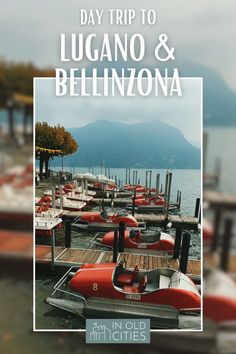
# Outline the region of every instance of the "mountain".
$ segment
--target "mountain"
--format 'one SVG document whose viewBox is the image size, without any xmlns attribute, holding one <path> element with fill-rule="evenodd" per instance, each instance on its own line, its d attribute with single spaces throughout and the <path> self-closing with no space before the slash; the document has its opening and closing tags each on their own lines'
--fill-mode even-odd
<svg viewBox="0 0 236 354">
<path fill-rule="evenodd" d="M 180 66 L 180 75 L 183 76 L 199 77 L 203 77 L 203 123 L 204 127 L 211 126 L 236 126 L 236 95 L 234 91 L 230 88 L 217 71 L 211 69 L 202 65 L 188 62 L 183 62 Z"/>
<path fill-rule="evenodd" d="M 65 165 L 70 167 L 83 166 L 100 166 L 103 159 L 106 166 L 113 167 L 153 168 L 200 168 L 200 150 L 190 144 L 179 130 L 162 122 L 158 121 L 149 122 L 134 124 L 126 124 L 104 120 L 100 120 L 80 128 L 74 128 L 68 129 L 79 145 L 79 150 L 74 154 L 65 158 Z M 60 165 L 55 159 L 52 165 Z"/>
<path fill-rule="evenodd" d="M 155 66 L 158 67 L 163 75 L 165 66 L 170 70 L 175 67 L 178 68 L 181 77 L 203 77 L 203 123 L 204 127 L 209 126 L 236 126 L 236 93 L 230 88 L 217 71 L 203 65 L 189 61 L 183 60 L 176 60 L 173 62 L 163 63 L 159 63 Z M 107 62 L 103 61 L 102 63 L 91 65 L 88 68 L 88 75 L 92 75 L 92 69 L 96 67 L 98 71 L 98 76 L 102 76 L 105 66 L 109 69 L 115 67 L 120 76 L 122 68 L 124 68 L 127 76 L 129 75 L 127 69 L 127 68 L 134 67 L 139 71 L 143 66 L 141 63 L 125 62 L 120 61 L 116 62 Z M 155 65 L 147 65 L 147 68 L 153 72 L 154 72 Z"/>
</svg>

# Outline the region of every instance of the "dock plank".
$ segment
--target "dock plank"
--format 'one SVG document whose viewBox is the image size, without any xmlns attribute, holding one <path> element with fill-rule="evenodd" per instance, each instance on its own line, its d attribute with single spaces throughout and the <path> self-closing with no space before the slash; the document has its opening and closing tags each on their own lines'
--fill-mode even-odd
<svg viewBox="0 0 236 354">
<path fill-rule="evenodd" d="M 208 202 L 212 207 L 217 207 L 229 209 L 235 209 L 236 207 L 236 198 L 235 194 L 228 194 L 220 192 L 212 191 L 205 191 L 204 194 L 204 200 Z"/>
<path fill-rule="evenodd" d="M 104 263 L 111 262 L 114 254 L 110 251 L 105 251 L 86 249 L 55 247 L 56 264 L 60 265 L 66 265 L 70 266 L 74 264 L 97 263 Z M 160 256 L 129 253 L 118 253 L 118 260 L 124 256 L 127 261 L 127 268 L 132 269 L 138 264 L 140 269 L 146 269 L 150 270 L 162 267 L 169 267 L 175 269 L 179 269 L 179 261 L 176 259 Z M 50 265 L 51 261 L 51 250 L 50 246 L 40 246 L 36 245 L 35 247 L 36 263 L 40 264 L 41 263 L 45 264 L 46 263 Z M 201 260 L 190 259 L 188 260 L 187 275 L 200 276 L 201 272 Z M 232 266 L 235 262 L 231 263 L 231 271 L 234 267 Z"/>
</svg>

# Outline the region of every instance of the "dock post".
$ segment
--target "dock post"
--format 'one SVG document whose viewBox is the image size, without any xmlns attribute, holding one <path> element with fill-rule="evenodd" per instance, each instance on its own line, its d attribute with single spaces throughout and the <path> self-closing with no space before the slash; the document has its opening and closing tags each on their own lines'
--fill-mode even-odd
<svg viewBox="0 0 236 354">
<path fill-rule="evenodd" d="M 200 206 L 199 212 L 199 216 L 198 221 L 200 225 L 201 223 L 201 208 Z"/>
<path fill-rule="evenodd" d="M 179 210 L 181 206 L 181 204 L 182 192 L 180 190 L 179 192 Z"/>
<path fill-rule="evenodd" d="M 170 197 L 171 193 L 172 177 L 172 172 L 170 172 L 169 176 L 168 191 L 167 207 L 167 216 L 168 218 L 169 211 Z"/>
<path fill-rule="evenodd" d="M 228 218 L 225 220 L 224 231 L 222 246 L 222 250 L 221 254 L 220 267 L 223 271 L 227 272 L 228 270 L 229 259 L 230 251 L 230 245 L 232 237 L 233 222 L 232 219 Z"/>
<path fill-rule="evenodd" d="M 138 185 L 140 185 L 140 179 L 138 179 Z"/>
<path fill-rule="evenodd" d="M 199 217 L 200 203 L 200 198 L 196 198 L 195 210 L 194 217 L 197 218 Z"/>
<path fill-rule="evenodd" d="M 174 259 L 178 259 L 180 254 L 181 245 L 182 237 L 182 226 L 178 226 L 176 227 L 175 242 L 174 246 L 173 257 Z"/>
<path fill-rule="evenodd" d="M 159 172 L 156 176 L 156 198 L 158 198 L 159 192 L 160 177 L 160 176 Z"/>
<path fill-rule="evenodd" d="M 146 170 L 146 174 L 145 183 L 145 188 L 148 188 L 148 170 Z"/>
<path fill-rule="evenodd" d="M 103 184 L 103 188 L 102 199 L 102 203 L 101 204 L 103 212 L 105 208 L 104 198 L 105 196 L 105 192 L 106 186 L 107 185 Z"/>
<path fill-rule="evenodd" d="M 169 173 L 167 170 L 166 175 L 165 185 L 164 200 L 164 204 L 163 213 L 165 216 L 166 210 L 166 203 L 167 197 L 168 183 L 169 177 Z"/>
<path fill-rule="evenodd" d="M 178 205 L 179 199 L 179 190 L 177 190 L 177 195 L 176 202 Z"/>
<path fill-rule="evenodd" d="M 87 196 L 88 192 L 88 180 L 85 180 L 84 184 L 85 182 L 85 193 Z"/>
<path fill-rule="evenodd" d="M 63 198 L 62 191 L 62 187 L 60 184 L 59 188 L 60 198 L 60 210 L 64 209 L 63 208 Z"/>
<path fill-rule="evenodd" d="M 55 269 L 55 228 L 52 229 L 51 238 L 51 270 L 54 271 Z"/>
<path fill-rule="evenodd" d="M 152 170 L 150 170 L 149 173 L 149 193 L 150 193 L 152 182 Z"/>
<path fill-rule="evenodd" d="M 71 222 L 69 220 L 65 220 L 65 248 L 71 248 Z"/>
<path fill-rule="evenodd" d="M 55 208 L 55 189 L 56 188 L 52 187 L 52 208 Z"/>
<path fill-rule="evenodd" d="M 130 178 L 131 178 L 130 174 L 131 172 L 129 167 L 128 172 L 128 183 L 130 186 L 131 182 Z"/>
<path fill-rule="evenodd" d="M 181 251 L 179 266 L 181 272 L 185 274 L 186 274 L 187 270 L 188 261 L 189 251 L 191 235 L 188 233 L 186 231 L 183 235 L 183 237 Z"/>
<path fill-rule="evenodd" d="M 124 252 L 124 240 L 125 234 L 126 224 L 124 222 L 120 222 L 119 225 L 119 233 L 118 248 L 118 252 Z"/>
<path fill-rule="evenodd" d="M 113 250 L 113 263 L 116 263 L 117 261 L 118 249 L 117 251 L 118 243 L 118 231 L 116 230 L 114 231 L 114 235 Z"/>
<path fill-rule="evenodd" d="M 135 205 L 136 193 L 136 189 L 134 189 L 133 199 L 132 204 L 132 216 L 134 216 L 135 212 Z"/>
<path fill-rule="evenodd" d="M 163 184 L 161 184 L 160 193 L 162 193 L 163 189 Z"/>
<path fill-rule="evenodd" d="M 82 195 L 84 192 L 84 182 L 85 181 L 81 180 L 81 187 Z"/>
<path fill-rule="evenodd" d="M 133 170 L 133 185 L 135 185 L 135 170 Z"/>
<path fill-rule="evenodd" d="M 126 175 L 125 179 L 125 183 L 127 186 L 128 176 L 128 169 L 126 167 L 126 173 L 125 177 Z"/>
</svg>

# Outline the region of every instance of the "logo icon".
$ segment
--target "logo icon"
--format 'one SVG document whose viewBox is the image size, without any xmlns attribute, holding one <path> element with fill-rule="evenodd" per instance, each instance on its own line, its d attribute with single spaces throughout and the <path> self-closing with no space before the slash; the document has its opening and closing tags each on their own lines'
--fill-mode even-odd
<svg viewBox="0 0 236 354">
<path fill-rule="evenodd" d="M 111 340 L 111 330 L 104 325 L 98 325 L 97 321 L 96 323 L 95 321 L 93 324 L 93 330 L 89 333 L 90 341 L 93 342 L 93 341 L 98 342 L 106 342 Z"/>
</svg>

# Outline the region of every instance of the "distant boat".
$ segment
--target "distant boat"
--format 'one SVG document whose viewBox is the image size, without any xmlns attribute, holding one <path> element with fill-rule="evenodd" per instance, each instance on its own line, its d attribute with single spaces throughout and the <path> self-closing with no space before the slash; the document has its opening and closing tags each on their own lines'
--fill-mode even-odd
<svg viewBox="0 0 236 354">
<path fill-rule="evenodd" d="M 86 204 L 85 202 L 71 200 L 66 198 L 65 196 L 62 196 L 62 207 L 64 210 L 75 211 L 80 211 L 84 206 L 85 208 Z M 37 204 L 35 205 L 40 205 L 44 203 L 48 203 L 50 206 L 51 208 L 52 204 L 52 197 L 48 196 L 45 196 L 41 198 L 36 198 L 35 203 Z M 60 199 L 56 199 L 55 202 L 55 207 L 60 207 Z"/>
<path fill-rule="evenodd" d="M 133 209 L 133 206 L 137 211 L 144 212 L 148 212 L 163 211 L 165 206 L 165 201 L 163 197 L 159 196 L 152 196 L 136 195 L 138 196 L 134 196 L 131 198 L 135 198 L 133 202 L 126 205 L 127 210 L 128 209 Z M 177 203 L 169 203 L 168 210 L 171 211 L 178 211 L 179 209 L 179 204 Z"/>
</svg>

